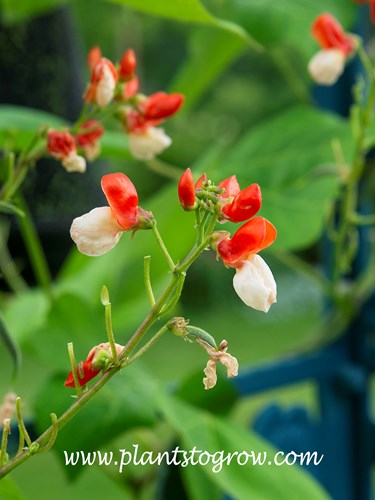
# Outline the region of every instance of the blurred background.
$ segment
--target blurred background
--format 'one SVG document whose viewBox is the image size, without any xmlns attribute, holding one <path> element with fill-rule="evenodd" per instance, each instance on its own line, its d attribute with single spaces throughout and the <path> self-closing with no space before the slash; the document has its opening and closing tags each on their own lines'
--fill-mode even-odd
<svg viewBox="0 0 375 500">
<path fill-rule="evenodd" d="M 83 93 L 89 76 L 85 55 L 92 46 L 99 45 L 107 58 L 118 62 L 127 48 L 135 49 L 142 92 L 150 94 L 159 90 L 182 92 L 187 97 L 183 110 L 163 126 L 174 142 L 159 160 L 182 170 L 191 167 L 197 176 L 204 172 L 216 182 L 236 173 L 242 187 L 256 181 L 261 187 L 264 201 L 261 213 L 278 228 L 278 241 L 263 256 L 275 274 L 279 299 L 267 315 L 247 308 L 232 290 L 233 271 L 216 260 L 213 252 L 206 252 L 189 272 L 180 305 L 173 311 L 211 333 L 219 343 L 223 338 L 229 342 L 229 352 L 239 360 L 241 376 L 264 365 L 276 367 L 288 359 L 316 352 L 332 337 L 340 335 L 344 322 L 327 320 L 329 303 L 319 280 L 310 270 L 310 265 L 323 274 L 329 272 L 329 248 L 324 237 L 339 183 L 331 141 L 340 140 L 344 155 L 350 156 L 353 146 L 350 127 L 344 117 L 348 112 L 355 60 L 337 85 L 327 90 L 313 88 L 305 66 L 318 47 L 310 35 L 311 21 L 323 11 L 331 11 L 347 29 L 367 29 L 367 6 L 336 0 L 309 2 L 281 1 L 271 7 L 265 1 L 245 2 L 234 0 L 177 3 L 120 1 L 3 1 L 1 9 L 0 52 L 0 140 L 18 142 L 41 118 L 24 107 L 41 110 L 73 122 L 80 114 Z M 84 359 L 92 346 L 106 340 L 104 314 L 99 298 L 102 284 L 110 290 L 116 340 L 123 345 L 143 318 L 148 306 L 143 283 L 143 255 L 152 255 L 151 272 L 154 289 L 160 292 L 168 279 L 168 269 L 150 233 L 138 232 L 133 239 L 125 233 L 116 249 L 98 259 L 79 255 L 68 236 L 71 219 L 105 203 L 100 187 L 101 175 L 122 170 L 136 185 L 142 207 L 153 212 L 173 258 L 181 259 L 194 240 L 194 216 L 180 210 L 175 180 L 159 174 L 157 163 L 145 164 L 130 158 L 125 135 L 116 123 L 108 123 L 111 133 L 103 143 L 103 154 L 82 174 L 67 174 L 55 160 L 41 160 L 24 184 L 24 195 L 37 228 L 55 283 L 52 304 L 37 285 L 16 218 L 2 218 L 2 229 L 25 285 L 22 293 L 14 294 L 2 283 L 0 301 L 8 328 L 22 354 L 22 366 L 14 388 L 22 398 L 30 428 L 40 433 L 49 423 L 49 413 L 68 406 L 70 394 L 61 384 L 70 368 L 65 344 L 73 340 L 77 359 Z M 153 403 L 154 393 L 166 388 L 196 409 L 218 416 L 234 429 L 255 429 L 277 448 L 323 450 L 320 378 L 295 376 L 295 382 L 246 395 L 242 386 L 226 381 L 223 372 L 215 389 L 205 393 L 202 380 L 207 354 L 177 337 L 166 336 L 149 351 L 129 376 L 126 370 L 60 434 L 55 451 L 35 457 L 11 474 L 24 499 L 56 499 L 101 498 L 104 494 L 111 498 L 207 498 L 208 493 L 216 498 L 300 498 L 307 476 L 294 476 L 288 469 L 246 473 L 253 490 L 233 484 L 232 477 L 221 482 L 202 473 L 168 467 L 130 467 L 121 475 L 112 467 L 67 468 L 63 464 L 63 450 L 114 450 L 138 443 L 143 450 L 164 450 L 187 438 Z M 0 346 L 0 394 L 9 391 L 13 360 L 4 346 Z M 336 439 L 348 439 L 341 449 L 351 452 L 352 430 L 349 424 Z M 316 467 L 311 471 L 330 489 L 327 469 Z M 373 197 L 373 182 L 370 176 L 363 194 L 364 204 Z M 351 470 L 350 460 L 337 455 L 333 461 L 346 462 L 340 470 Z M 355 498 L 355 479 L 349 496 L 330 496 L 339 500 Z M 317 486 L 315 498 L 327 498 Z M 299 485 L 294 497 L 290 485 Z M 320 110 L 320 106 L 329 107 L 333 113 Z M 219 229 L 233 230 L 230 224 Z"/>
</svg>

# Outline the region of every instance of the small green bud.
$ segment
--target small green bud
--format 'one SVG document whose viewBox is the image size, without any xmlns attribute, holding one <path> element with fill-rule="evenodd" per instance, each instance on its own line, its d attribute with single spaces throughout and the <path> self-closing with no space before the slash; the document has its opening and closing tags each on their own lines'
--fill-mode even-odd
<svg viewBox="0 0 375 500">
<path fill-rule="evenodd" d="M 110 304 L 109 291 L 105 285 L 102 286 L 101 295 L 101 302 L 103 306 L 111 305 Z"/>
</svg>

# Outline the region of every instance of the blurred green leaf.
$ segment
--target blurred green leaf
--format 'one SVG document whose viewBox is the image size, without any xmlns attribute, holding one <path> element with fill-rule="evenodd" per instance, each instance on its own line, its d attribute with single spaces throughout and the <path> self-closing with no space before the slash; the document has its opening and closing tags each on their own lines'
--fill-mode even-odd
<svg viewBox="0 0 375 500">
<path fill-rule="evenodd" d="M 16 343 L 9 330 L 3 315 L 0 310 L 0 337 L 1 341 L 5 346 L 11 357 L 13 364 L 13 372 L 12 377 L 14 381 L 18 373 L 20 367 L 21 359 L 21 354 Z"/>
<path fill-rule="evenodd" d="M 222 500 L 223 496 L 218 486 L 212 483 L 200 468 L 190 466 L 188 467 L 181 468 L 181 473 L 185 489 L 188 494 L 189 500 Z"/>
<path fill-rule="evenodd" d="M 139 0 L 106 0 L 110 2 L 118 4 L 138 10 L 147 14 L 154 15 L 180 21 L 198 24 L 210 25 L 227 31 L 237 35 L 250 45 L 256 48 L 261 48 L 242 27 L 234 23 L 227 20 L 223 20 L 213 16 L 202 4 L 199 0 L 176 0 L 172 1 L 168 0 L 144 0 L 140 3 Z"/>
<path fill-rule="evenodd" d="M 41 126 L 46 126 L 58 128 L 68 125 L 66 121 L 54 114 L 27 107 L 12 105 L 0 105 L 0 134 L 12 140 L 13 146 L 16 150 L 22 149 L 28 146 Z"/>
<path fill-rule="evenodd" d="M 220 179 L 236 174 L 243 187 L 255 181 L 261 186 L 263 197 L 262 214 L 274 224 L 278 231 L 278 237 L 272 248 L 289 249 L 303 248 L 312 243 L 319 237 L 323 229 L 326 215 L 337 192 L 339 180 L 338 171 L 332 151 L 332 140 L 338 139 L 341 143 L 346 158 L 350 158 L 353 142 L 348 122 L 332 114 L 302 106 L 293 108 L 262 124 L 246 133 L 223 160 L 216 173 L 220 171 Z"/>
<path fill-rule="evenodd" d="M 246 46 L 244 41 L 230 33 L 220 30 L 204 28 L 206 29 L 196 29 L 192 34 L 189 41 L 189 53 L 188 57 L 175 77 L 171 85 L 171 89 L 177 91 L 182 92 L 186 97 L 186 101 L 183 110 L 188 111 L 210 85 L 227 67 L 232 62 L 243 52 Z"/>
<path fill-rule="evenodd" d="M 133 157 L 130 152 L 128 146 L 128 141 L 127 136 L 125 132 L 119 132 L 108 130 L 106 131 L 100 142 L 101 142 L 101 157 L 114 159 L 125 160 L 132 159 Z"/>
<path fill-rule="evenodd" d="M 42 13 L 63 4 L 67 3 L 70 0 L 1 0 L 2 15 L 4 20 L 9 23 L 24 21 L 31 17 Z"/>
<path fill-rule="evenodd" d="M 8 324 L 12 325 L 12 333 L 15 340 L 20 343 L 24 342 L 26 339 L 30 337 L 45 324 L 46 319 L 49 308 L 49 300 L 45 295 L 43 291 L 39 289 L 33 289 L 18 295 L 5 304 L 4 311 L 5 318 Z"/>
<path fill-rule="evenodd" d="M 271 8 L 268 0 L 254 0 L 250 1 L 236 0 L 223 0 L 219 3 L 215 0 L 209 0 L 207 4 L 213 14 L 231 21 L 241 26 L 256 40 L 267 48 L 276 47 L 281 44 L 293 46 L 300 52 L 306 54 L 318 48 L 310 33 L 312 23 L 315 17 L 324 12 L 329 12 L 339 20 L 348 29 L 353 28 L 356 9 L 354 2 L 344 2 L 336 0 L 300 0 L 296 2 L 288 0 L 279 0 L 273 3 Z"/>
<path fill-rule="evenodd" d="M 198 465 L 201 469 L 213 483 L 222 488 L 223 492 L 232 496 L 238 500 L 248 500 L 249 498 L 289 500 L 299 500 L 303 498 L 312 498 L 316 500 L 328 500 L 328 496 L 317 483 L 304 471 L 295 467 L 279 467 L 269 462 L 263 466 L 257 465 L 251 466 L 251 457 L 247 466 L 240 466 L 234 461 L 228 466 L 224 463 L 220 473 L 212 472 L 213 462 L 204 466 Z M 212 454 L 223 451 L 224 454 L 245 451 L 250 454 L 254 452 L 255 456 L 259 453 L 267 452 L 269 458 L 274 456 L 275 450 L 267 443 L 253 433 L 249 432 L 227 420 L 218 418 L 213 415 L 198 410 L 165 393 L 159 397 L 160 410 L 168 422 L 181 438 L 185 450 L 191 450 L 195 447 L 200 450 L 206 451 Z"/>
<path fill-rule="evenodd" d="M 17 486 L 15 482 L 8 476 L 7 476 L 0 481 L 0 499 L 3 500 L 24 500 L 25 497 L 22 495 Z"/>
<path fill-rule="evenodd" d="M 159 394 L 159 389 L 154 379 L 148 375 L 138 362 L 137 365 L 131 365 L 111 379 L 109 383 L 95 397 L 94 401 L 88 403 L 59 433 L 54 448 L 60 460 L 65 464 L 64 451 L 73 452 L 98 450 L 101 446 L 106 445 L 120 434 L 134 427 L 150 426 L 156 422 L 156 408 L 154 403 L 155 395 Z M 68 372 L 64 375 L 57 375 L 48 381 L 46 385 L 42 387 L 36 399 L 35 409 L 38 428 L 41 433 L 50 425 L 49 411 L 53 411 L 59 416 L 70 407 L 73 401 L 71 397 L 73 390 L 64 388 L 64 381 Z M 70 477 L 74 477 L 83 469 L 78 466 L 65 468 Z"/>
<path fill-rule="evenodd" d="M 94 343 L 98 344 L 107 341 L 105 326 L 104 309 L 97 308 L 95 303 L 90 305 L 79 296 L 71 294 L 63 294 L 55 299 L 49 311 L 45 322 L 30 339 L 29 346 L 37 359 L 41 361 L 46 365 L 58 369 L 67 370 L 69 366 L 69 359 L 67 349 L 67 342 L 74 342 L 75 354 L 77 361 L 84 359 Z"/>
</svg>

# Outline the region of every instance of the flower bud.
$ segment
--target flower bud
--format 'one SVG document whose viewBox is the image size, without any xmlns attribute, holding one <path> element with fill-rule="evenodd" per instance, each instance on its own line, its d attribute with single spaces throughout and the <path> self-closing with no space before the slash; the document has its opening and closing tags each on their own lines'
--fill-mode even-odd
<svg viewBox="0 0 375 500">
<path fill-rule="evenodd" d="M 136 57 L 134 52 L 132 49 L 128 49 L 123 56 L 120 63 L 119 72 L 119 76 L 120 80 L 125 81 L 130 80 L 133 78 L 136 66 Z"/>
<path fill-rule="evenodd" d="M 189 168 L 181 175 L 178 186 L 178 194 L 181 206 L 185 210 L 194 210 L 196 206 L 195 186 L 191 170 Z"/>
</svg>

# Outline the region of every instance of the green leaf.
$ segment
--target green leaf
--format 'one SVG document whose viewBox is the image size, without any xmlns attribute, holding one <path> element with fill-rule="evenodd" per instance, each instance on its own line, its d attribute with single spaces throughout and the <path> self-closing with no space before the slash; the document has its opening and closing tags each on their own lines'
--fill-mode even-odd
<svg viewBox="0 0 375 500">
<path fill-rule="evenodd" d="M 211 481 L 209 479 L 202 470 L 197 467 L 186 467 L 181 469 L 181 473 L 185 489 L 188 494 L 188 498 L 191 500 L 207 500 L 208 498 L 211 500 L 222 500 L 223 496 L 220 490 L 220 488 Z"/>
<path fill-rule="evenodd" d="M 19 371 L 20 366 L 21 362 L 21 354 L 16 343 L 11 334 L 9 330 L 4 317 L 0 311 L 0 340 L 5 346 L 11 357 L 13 364 L 13 372 L 12 379 L 15 380 Z"/>
<path fill-rule="evenodd" d="M 338 171 L 332 151 L 332 141 L 337 138 L 341 143 L 346 158 L 350 159 L 353 143 L 348 122 L 332 114 L 306 107 L 295 107 L 262 124 L 246 133 L 223 160 L 218 169 L 222 178 L 236 174 L 242 186 L 255 182 L 261 186 L 263 197 L 262 214 L 274 224 L 278 231 L 278 237 L 272 248 L 287 249 L 303 248 L 312 243 L 320 236 L 324 226 L 326 215 L 337 192 L 339 181 Z"/>
<path fill-rule="evenodd" d="M 54 448 L 60 460 L 65 461 L 64 451 L 70 452 L 98 450 L 101 446 L 106 445 L 120 434 L 132 428 L 153 425 L 156 420 L 156 408 L 154 402 L 154 398 L 158 391 L 157 385 L 152 378 L 147 375 L 138 362 L 137 364 L 128 367 L 111 379 L 104 389 L 95 395 L 94 400 L 89 402 L 59 433 Z M 56 376 L 41 388 L 36 400 L 35 407 L 38 428 L 40 433 L 50 425 L 49 409 L 53 411 L 59 416 L 72 404 L 72 390 L 63 387 L 66 375 Z M 80 472 L 81 468 L 77 467 L 65 467 L 69 477 L 74 477 Z"/>
<path fill-rule="evenodd" d="M 260 45 L 255 42 L 240 26 L 230 21 L 216 18 L 203 6 L 199 0 L 157 0 L 144 0 L 140 3 L 139 0 L 107 0 L 107 1 L 129 7 L 147 14 L 168 18 L 184 22 L 214 26 L 237 35 L 253 47 L 259 49 Z"/>
<path fill-rule="evenodd" d="M 133 157 L 129 151 L 128 142 L 127 136 L 125 132 L 119 132 L 108 130 L 106 131 L 100 142 L 101 142 L 101 157 L 114 159 L 125 160 L 132 159 Z"/>
<path fill-rule="evenodd" d="M 241 26 L 258 42 L 268 48 L 274 48 L 280 45 L 287 45 L 306 55 L 319 48 L 310 33 L 313 20 L 323 12 L 329 12 L 334 16 L 347 28 L 352 29 L 355 18 L 356 8 L 353 2 L 344 2 L 336 0 L 300 0 L 296 2 L 288 0 L 279 0 L 273 3 L 271 10 L 269 0 L 253 0 L 249 1 L 237 0 L 226 0 L 219 2 L 213 0 L 207 3 L 213 14 L 231 21 Z"/>
<path fill-rule="evenodd" d="M 13 337 L 17 342 L 21 343 L 38 331 L 45 322 L 49 308 L 49 300 L 41 289 L 33 289 L 16 296 L 5 305 L 4 314 L 6 320 L 9 325 L 12 325 L 12 331 Z"/>
<path fill-rule="evenodd" d="M 184 450 L 191 450 L 195 447 L 200 450 L 213 454 L 223 452 L 223 456 L 230 453 L 245 451 L 249 454 L 267 453 L 267 462 L 263 465 L 250 465 L 251 457 L 247 466 L 240 466 L 234 459 L 228 467 L 224 462 L 219 473 L 212 470 L 214 466 L 212 462 L 205 465 L 197 465 L 215 485 L 219 486 L 223 492 L 232 496 L 237 500 L 260 499 L 299 500 L 303 498 L 312 498 L 316 500 L 328 500 L 328 496 L 318 484 L 304 471 L 295 467 L 274 465 L 272 459 L 276 452 L 270 445 L 253 433 L 249 432 L 227 420 L 218 418 L 213 415 L 198 410 L 167 394 L 159 394 L 160 410 L 168 422 L 181 438 Z M 218 461 L 220 455 L 216 455 Z"/>
<path fill-rule="evenodd" d="M 34 136 L 41 126 L 47 126 L 57 128 L 69 125 L 66 121 L 54 114 L 27 107 L 12 105 L 0 105 L 0 134 L 7 136 L 14 141 L 14 148 L 17 150 L 27 147 Z"/>
<path fill-rule="evenodd" d="M 19 490 L 15 482 L 8 476 L 7 476 L 0 481 L 0 499 L 5 500 L 24 500 L 24 497 Z"/>
<path fill-rule="evenodd" d="M 189 55 L 171 84 L 171 88 L 176 91 L 182 92 L 186 97 L 186 102 L 182 111 L 188 111 L 200 97 L 213 81 L 215 81 L 228 66 L 232 62 L 244 51 L 246 45 L 242 39 L 222 30 L 218 30 L 210 28 L 200 29 L 195 30 L 189 40 Z"/>
<path fill-rule="evenodd" d="M 5 22 L 10 23 L 24 21 L 33 16 L 37 15 L 68 2 L 68 0 L 16 0 L 18 1 L 10 0 L 1 0 L 2 15 Z"/>
<path fill-rule="evenodd" d="M 99 343 L 108 341 L 105 328 L 104 307 L 97 307 L 95 302 L 90 305 L 79 296 L 71 294 L 63 294 L 55 299 L 49 311 L 45 322 L 30 339 L 29 346 L 38 360 L 43 362 L 47 366 L 57 369 L 66 370 L 69 366 L 69 360 L 67 348 L 67 342 L 73 342 L 77 361 L 84 359 L 91 348 Z"/>
</svg>

